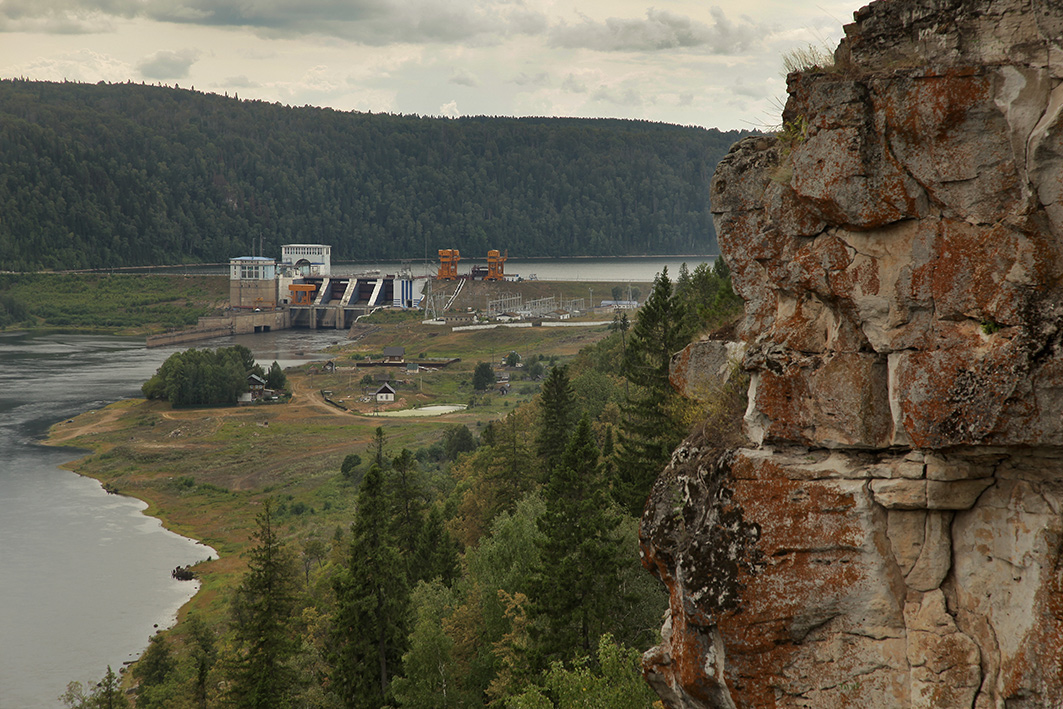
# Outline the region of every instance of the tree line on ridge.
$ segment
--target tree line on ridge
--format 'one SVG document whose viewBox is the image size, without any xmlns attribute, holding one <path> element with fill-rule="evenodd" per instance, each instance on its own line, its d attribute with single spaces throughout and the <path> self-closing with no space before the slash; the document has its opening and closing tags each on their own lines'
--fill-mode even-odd
<svg viewBox="0 0 1063 709">
<path fill-rule="evenodd" d="M 625 120 L 473 117 L 454 119 L 349 112 L 248 101 L 175 88 L 129 84 L 90 84 L 2 80 L 0 84 L 0 260 L 6 270 L 66 269 L 196 262 L 221 262 L 238 255 L 277 254 L 283 243 L 330 243 L 335 260 L 432 258 L 438 248 L 459 248 L 465 256 L 483 257 L 495 247 L 521 257 L 604 256 L 643 254 L 711 254 L 717 252 L 708 198 L 708 181 L 718 161 L 744 133 Z"/>
</svg>

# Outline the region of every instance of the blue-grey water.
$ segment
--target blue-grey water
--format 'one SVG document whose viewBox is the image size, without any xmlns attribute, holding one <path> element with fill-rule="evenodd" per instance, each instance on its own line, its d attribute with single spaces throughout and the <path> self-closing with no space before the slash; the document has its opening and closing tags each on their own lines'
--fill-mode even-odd
<svg viewBox="0 0 1063 709">
<path fill-rule="evenodd" d="M 177 611 L 197 589 L 194 583 L 173 581 L 169 573 L 175 566 L 194 563 L 214 554 L 213 550 L 162 529 L 157 520 L 142 515 L 143 502 L 105 493 L 97 482 L 57 467 L 84 452 L 39 445 L 51 424 L 139 393 L 139 387 L 174 350 L 145 348 L 141 339 L 86 335 L 0 333 L 0 709 L 34 709 L 60 706 L 58 698 L 69 681 L 96 681 L 110 664 L 115 670 L 139 656 L 155 629 L 172 625 Z M 691 270 L 706 259 L 661 258 L 641 259 L 566 259 L 507 263 L 507 271 L 544 280 L 649 281 L 666 265 L 673 276 L 684 260 Z M 321 349 L 343 339 L 343 333 L 333 331 L 285 331 L 218 340 L 196 346 L 223 346 L 237 342 L 248 346 L 265 365 L 277 359 L 283 367 L 314 358 Z M 382 270 L 394 270 L 394 264 L 382 264 Z"/>
<path fill-rule="evenodd" d="M 141 653 L 155 629 L 172 625 L 177 611 L 197 589 L 195 583 L 174 581 L 169 574 L 175 566 L 197 562 L 215 554 L 211 549 L 164 530 L 157 520 L 142 515 L 143 502 L 105 493 L 98 482 L 56 467 L 81 455 L 82 451 L 38 445 L 51 424 L 139 393 L 139 387 L 174 350 L 144 348 L 142 339 L 62 334 L 0 333 L 0 709 L 32 709 L 61 706 L 58 698 L 70 680 L 96 681 L 110 664 L 116 671 Z M 276 359 L 286 366 L 314 356 L 314 352 L 343 337 L 335 332 L 286 331 L 210 342 L 200 346 L 222 346 L 238 341 L 249 346 L 266 365 Z"/>
<path fill-rule="evenodd" d="M 504 265 L 504 271 L 508 276 L 526 279 L 601 282 L 650 282 L 666 266 L 673 281 L 683 263 L 692 271 L 702 263 L 713 264 L 715 256 L 690 256 L 610 257 L 606 258 L 590 257 L 546 259 L 526 259 L 510 258 Z M 437 271 L 438 263 L 434 256 L 428 260 L 332 262 L 331 273 L 336 276 L 349 276 L 372 271 L 396 275 L 407 265 L 414 276 L 434 275 Z M 227 266 L 189 266 L 172 268 L 174 272 L 194 274 L 227 274 Z M 482 255 L 475 257 L 465 254 L 458 265 L 458 273 L 469 274 L 474 265 L 486 266 L 486 258 Z"/>
<path fill-rule="evenodd" d="M 702 263 L 713 264 L 713 256 L 653 256 L 648 257 L 570 258 L 546 259 L 524 259 L 510 258 L 504 265 L 504 272 L 511 277 L 518 276 L 523 279 L 600 282 L 650 282 L 663 268 L 667 267 L 670 278 L 675 279 L 683 262 L 691 272 Z M 394 273 L 397 265 L 394 261 L 374 263 L 343 263 L 333 264 L 333 272 L 340 275 L 357 273 L 363 270 L 379 270 L 386 273 Z M 439 264 L 431 259 L 427 264 L 415 261 L 412 266 L 413 275 L 435 274 Z M 469 273 L 474 265 L 486 266 L 486 258 L 463 258 L 458 265 L 459 273 Z"/>
</svg>

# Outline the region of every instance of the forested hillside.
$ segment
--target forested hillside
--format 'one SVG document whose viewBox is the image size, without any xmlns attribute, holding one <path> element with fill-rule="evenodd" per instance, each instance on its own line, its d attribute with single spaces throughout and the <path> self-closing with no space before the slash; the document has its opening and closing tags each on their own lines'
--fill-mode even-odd
<svg viewBox="0 0 1063 709">
<path fill-rule="evenodd" d="M 621 120 L 477 118 L 449 119 L 352 113 L 309 107 L 296 108 L 171 88 L 129 84 L 99 85 L 0 80 L 0 269 L 72 268 L 219 261 L 256 251 L 261 236 L 265 254 L 276 254 L 283 242 L 331 243 L 334 259 L 421 258 L 439 248 L 460 248 L 464 255 L 482 257 L 490 247 L 508 250 L 511 256 L 538 256 L 715 253 L 716 245 L 709 212 L 707 183 L 715 165 L 741 133 Z"/>
</svg>

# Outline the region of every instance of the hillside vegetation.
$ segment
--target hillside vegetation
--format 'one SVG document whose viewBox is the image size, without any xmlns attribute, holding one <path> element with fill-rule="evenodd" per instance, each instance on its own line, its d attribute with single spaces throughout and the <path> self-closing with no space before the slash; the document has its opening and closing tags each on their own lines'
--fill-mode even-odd
<svg viewBox="0 0 1063 709">
<path fill-rule="evenodd" d="M 715 253 L 716 245 L 709 209 L 708 181 L 717 162 L 743 133 L 624 120 L 473 117 L 452 119 L 367 114 L 248 101 L 174 88 L 126 84 L 84 84 L 0 80 L 0 269 L 21 270 L 222 261 L 263 248 L 263 254 L 277 253 L 284 242 L 331 243 L 335 260 L 420 257 L 439 248 L 458 248 L 466 255 L 483 257 L 489 248 L 508 249 L 510 256 L 541 256 Z"/>
</svg>

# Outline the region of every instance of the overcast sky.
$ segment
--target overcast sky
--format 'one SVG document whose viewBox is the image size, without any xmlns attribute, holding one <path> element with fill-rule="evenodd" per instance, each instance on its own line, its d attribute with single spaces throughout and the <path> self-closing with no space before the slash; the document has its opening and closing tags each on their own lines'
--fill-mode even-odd
<svg viewBox="0 0 1063 709">
<path fill-rule="evenodd" d="M 833 48 L 860 2 L 788 0 L 377 0 L 0 0 L 0 78 L 159 83 L 292 105 L 330 106 L 335 109 L 440 116 L 466 115 L 620 117 L 726 129 L 767 127 L 778 122 L 779 103 L 785 95 L 781 56 L 791 48 L 810 45 Z"/>
</svg>

